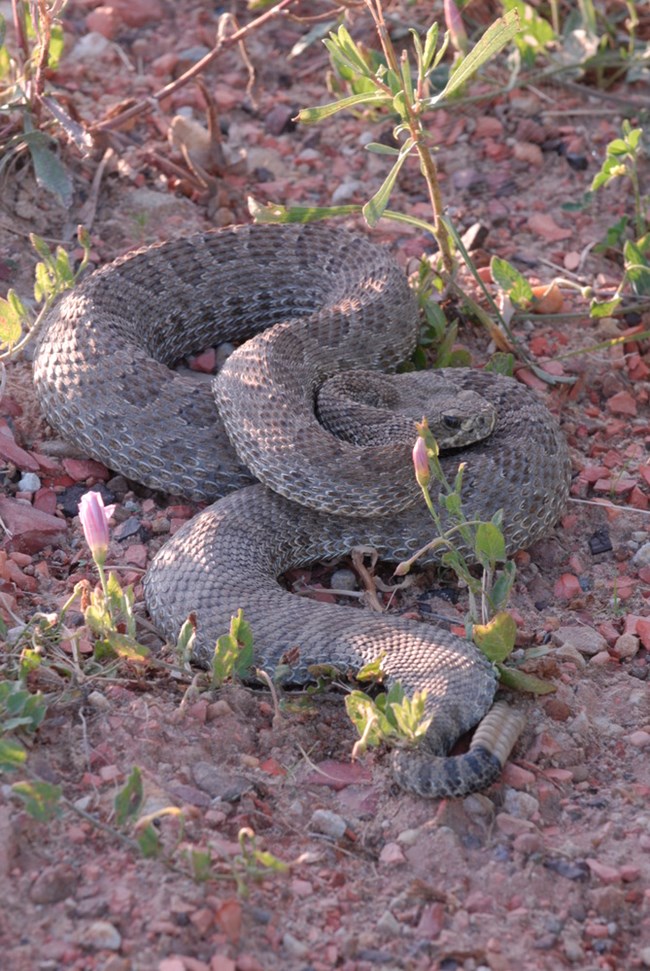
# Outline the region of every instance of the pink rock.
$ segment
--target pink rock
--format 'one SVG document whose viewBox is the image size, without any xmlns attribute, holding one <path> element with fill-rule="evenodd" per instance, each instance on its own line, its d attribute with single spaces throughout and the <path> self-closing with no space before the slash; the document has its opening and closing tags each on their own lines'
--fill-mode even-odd
<svg viewBox="0 0 650 971">
<path fill-rule="evenodd" d="M 0 457 L 15 464 L 22 471 L 30 471 L 35 472 L 39 470 L 39 464 L 31 454 L 18 446 L 12 436 L 0 432 Z"/>
<path fill-rule="evenodd" d="M 48 545 L 62 543 L 66 532 L 66 524 L 64 520 L 39 510 L 28 504 L 6 497 L 0 497 L 0 516 L 11 535 L 6 538 L 6 547 L 7 551 L 16 550 L 29 553 L 38 552 Z"/>
<path fill-rule="evenodd" d="M 502 772 L 501 781 L 512 788 L 520 790 L 524 789 L 535 782 L 535 774 L 511 762 L 507 762 Z"/>
<path fill-rule="evenodd" d="M 632 733 L 626 737 L 628 742 L 637 748 L 641 749 L 650 746 L 650 733 L 640 730 Z"/>
<path fill-rule="evenodd" d="M 637 403 L 635 398 L 627 391 L 621 391 L 611 397 L 607 400 L 607 408 L 614 414 L 619 414 L 633 416 L 637 416 Z"/>
<path fill-rule="evenodd" d="M 638 635 L 645 649 L 650 651 L 650 618 L 639 617 L 636 622 L 635 629 L 636 634 Z"/>
<path fill-rule="evenodd" d="M 604 864 L 593 858 L 587 858 L 586 862 L 591 872 L 596 876 L 604 883 L 611 884 L 620 882 L 622 878 L 620 870 L 611 866 Z"/>
<path fill-rule="evenodd" d="M 312 785 L 323 785 L 336 790 L 340 790 L 350 785 L 367 784 L 372 783 L 372 776 L 368 768 L 357 762 L 338 762 L 334 760 L 325 760 L 318 763 L 315 770 L 310 771 L 305 777 L 305 783 Z"/>
<path fill-rule="evenodd" d="M 116 10 L 111 6 L 99 6 L 89 13 L 84 20 L 88 31 L 93 31 L 100 34 L 109 40 L 113 40 L 117 34 L 120 28 L 122 20 Z"/>
<path fill-rule="evenodd" d="M 535 234 L 550 242 L 557 242 L 569 238 L 573 236 L 573 229 L 563 229 L 555 222 L 551 216 L 546 213 L 535 213 L 529 217 L 527 222 L 528 228 Z"/>
<path fill-rule="evenodd" d="M 111 0 L 111 6 L 127 26 L 134 27 L 139 27 L 151 23 L 160 21 L 163 16 L 163 9 L 159 0 Z"/>
<path fill-rule="evenodd" d="M 578 577 L 571 573 L 563 573 L 554 586 L 554 595 L 559 599 L 563 599 L 568 600 L 578 595 L 582 592 Z"/>
<path fill-rule="evenodd" d="M 91 459 L 83 460 L 69 458 L 63 460 L 63 466 L 68 475 L 76 482 L 84 481 L 89 478 L 104 480 L 109 479 L 109 471 L 103 464 Z"/>
<path fill-rule="evenodd" d="M 131 544 L 125 551 L 124 558 L 126 562 L 144 569 L 147 559 L 147 547 L 143 544 Z"/>
<path fill-rule="evenodd" d="M 190 358 L 188 362 L 190 369 L 198 372 L 211 374 L 215 371 L 217 360 L 215 348 L 211 347 L 200 353 Z"/>
<path fill-rule="evenodd" d="M 33 503 L 34 508 L 53 516 L 56 511 L 57 501 L 56 494 L 52 488 L 48 487 L 42 487 L 36 492 Z"/>
<path fill-rule="evenodd" d="M 406 862 L 406 859 L 400 845 L 394 842 L 390 842 L 385 844 L 380 853 L 379 858 L 379 862 L 385 865 L 389 865 L 393 866 L 402 864 Z"/>
</svg>

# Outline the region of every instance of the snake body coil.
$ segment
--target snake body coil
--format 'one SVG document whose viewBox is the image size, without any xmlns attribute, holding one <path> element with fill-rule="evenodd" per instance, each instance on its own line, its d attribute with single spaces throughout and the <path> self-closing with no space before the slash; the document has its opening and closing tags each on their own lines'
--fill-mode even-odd
<svg viewBox="0 0 650 971">
<path fill-rule="evenodd" d="M 197 617 L 196 659 L 207 663 L 215 642 L 240 606 L 253 629 L 257 664 L 271 671 L 289 648 L 300 648 L 295 679 L 305 679 L 310 663 L 330 663 L 347 672 L 384 653 L 387 678 L 400 680 L 407 691 L 427 690 L 427 710 L 434 718 L 423 744 L 414 752 L 397 751 L 394 768 L 400 784 L 424 795 L 458 795 L 485 786 L 497 776 L 521 725 L 519 717 L 497 705 L 482 723 L 468 754 L 448 757 L 453 741 L 483 718 L 491 707 L 497 683 L 491 666 L 471 644 L 440 629 L 390 616 L 303 600 L 288 593 L 276 579 L 287 568 L 346 554 L 354 545 L 371 544 L 385 557 L 402 559 L 431 538 L 431 523 L 413 478 L 410 457 L 422 375 L 394 376 L 385 392 L 356 368 L 392 370 L 411 353 L 417 334 L 417 309 L 403 274 L 383 250 L 349 233 L 320 225 L 240 227 L 169 242 L 120 259 L 89 276 L 50 311 L 37 351 L 34 372 L 40 401 L 53 427 L 84 451 L 134 480 L 173 494 L 208 500 L 227 495 L 186 524 L 156 556 L 145 579 L 146 602 L 157 625 L 173 639 L 190 612 Z M 463 483 L 464 508 L 469 518 L 488 519 L 503 507 L 505 540 L 511 552 L 547 534 L 561 513 L 568 495 L 569 461 L 566 446 L 554 420 L 534 395 L 509 378 L 465 369 L 432 373 L 435 407 L 451 427 L 464 425 L 456 404 L 481 399 L 497 417 L 489 436 L 441 457 L 446 476 L 453 479 L 460 461 L 467 463 Z M 168 369 L 179 358 L 225 340 L 243 341 L 214 380 L 214 392 Z M 357 390 L 338 407 L 337 434 L 323 428 L 317 417 L 319 391 L 329 377 L 350 370 Z M 377 444 L 373 421 L 392 426 L 393 420 L 374 416 L 376 399 L 401 399 L 401 383 L 416 383 L 416 404 L 396 404 L 402 429 L 388 444 Z M 358 408 L 368 444 L 356 445 L 351 427 Z"/>
</svg>

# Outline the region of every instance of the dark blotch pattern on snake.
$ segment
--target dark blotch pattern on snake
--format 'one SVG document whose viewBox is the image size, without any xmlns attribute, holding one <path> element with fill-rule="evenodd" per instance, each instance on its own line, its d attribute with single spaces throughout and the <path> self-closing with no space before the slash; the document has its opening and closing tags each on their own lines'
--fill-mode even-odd
<svg viewBox="0 0 650 971">
<path fill-rule="evenodd" d="M 354 545 L 371 544 L 386 558 L 404 559 L 432 537 L 432 524 L 414 479 L 410 458 L 418 405 L 407 405 L 395 421 L 407 430 L 380 445 L 373 421 L 392 427 L 392 418 L 373 417 L 376 399 L 394 396 L 393 384 L 375 391 L 376 376 L 352 375 L 357 388 L 343 404 L 336 436 L 317 421 L 319 389 L 331 376 L 361 368 L 391 372 L 412 352 L 417 334 L 417 310 L 405 277 L 384 250 L 344 231 L 320 225 L 240 227 L 176 240 L 126 256 L 92 274 L 50 310 L 37 351 L 34 372 L 38 393 L 48 420 L 63 436 L 125 476 L 169 493 L 208 501 L 225 495 L 183 527 L 156 556 L 145 579 L 145 596 L 153 619 L 173 639 L 191 611 L 197 618 L 196 658 L 206 664 L 218 637 L 241 606 L 253 629 L 257 664 L 271 672 L 288 649 L 300 648 L 295 680 L 308 678 L 307 665 L 326 662 L 348 672 L 383 654 L 388 679 L 399 679 L 408 692 L 427 689 L 427 712 L 434 717 L 424 742 L 414 751 L 397 749 L 393 761 L 399 784 L 425 796 L 459 795 L 484 787 L 497 777 L 521 727 L 521 718 L 500 703 L 492 707 L 496 684 L 493 668 L 472 645 L 442 629 L 392 616 L 308 601 L 289 594 L 276 579 L 288 568 L 346 554 Z M 480 397 L 496 415 L 496 427 L 487 437 L 441 457 L 448 478 L 465 462 L 463 505 L 469 518 L 488 519 L 502 507 L 508 551 L 528 545 L 549 531 L 563 510 L 568 495 L 569 461 L 565 441 L 543 403 L 514 380 L 480 371 L 455 370 L 394 379 L 442 382 L 441 412 L 452 429 L 465 423 L 454 410 L 454 397 Z M 213 391 L 169 369 L 181 357 L 225 340 L 244 341 L 215 378 Z M 482 720 L 469 752 L 452 758 L 447 754 L 458 737 Z M 355 409 L 362 410 L 367 446 L 354 443 Z"/>
</svg>

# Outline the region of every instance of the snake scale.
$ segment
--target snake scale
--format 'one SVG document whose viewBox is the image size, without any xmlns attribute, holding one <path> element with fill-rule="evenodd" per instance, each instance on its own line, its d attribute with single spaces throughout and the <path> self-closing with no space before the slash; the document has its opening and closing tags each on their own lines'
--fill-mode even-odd
<svg viewBox="0 0 650 971">
<path fill-rule="evenodd" d="M 443 469 L 451 479 L 464 461 L 463 507 L 470 518 L 487 519 L 504 507 L 504 531 L 509 552 L 531 543 L 552 529 L 568 496 L 569 462 L 566 445 L 552 416 L 531 392 L 504 376 L 466 369 L 386 378 L 387 391 L 374 371 L 391 372 L 412 352 L 417 336 L 417 306 L 403 273 L 383 249 L 345 231 L 321 225 L 237 227 L 173 240 L 123 257 L 89 275 L 48 313 L 35 357 L 35 383 L 43 409 L 54 429 L 86 452 L 131 479 L 174 495 L 215 502 L 182 527 L 157 554 L 145 578 L 145 600 L 156 625 L 173 639 L 190 612 L 197 618 L 195 658 L 206 664 L 216 641 L 240 606 L 253 629 L 257 664 L 271 672 L 289 648 L 300 648 L 292 680 L 305 681 L 309 664 L 330 663 L 346 673 L 383 654 L 386 677 L 400 680 L 407 692 L 426 689 L 431 728 L 416 750 L 397 749 L 393 758 L 398 783 L 426 796 L 456 796 L 485 787 L 497 777 L 520 730 L 521 718 L 501 703 L 492 707 L 496 686 L 493 668 L 471 644 L 437 627 L 350 607 L 312 602 L 290 594 L 277 579 L 288 568 L 343 555 L 358 544 L 372 545 L 387 559 L 404 559 L 432 537 L 432 524 L 414 480 L 410 458 L 415 422 L 427 409 L 422 380 L 443 386 L 440 403 L 431 405 L 429 419 L 453 430 L 466 424 L 456 400 L 480 400 L 496 415 L 496 428 L 480 440 L 442 455 Z M 209 388 L 169 368 L 183 356 L 227 340 L 239 344 Z M 347 371 L 354 387 L 339 409 L 342 416 L 335 435 L 319 423 L 320 391 Z M 415 401 L 393 419 L 382 408 L 414 381 Z M 456 739 L 481 721 L 468 753 L 448 755 Z M 358 411 L 366 444 L 356 444 L 352 429 Z M 391 442 L 380 443 L 377 427 L 389 429 Z"/>
</svg>

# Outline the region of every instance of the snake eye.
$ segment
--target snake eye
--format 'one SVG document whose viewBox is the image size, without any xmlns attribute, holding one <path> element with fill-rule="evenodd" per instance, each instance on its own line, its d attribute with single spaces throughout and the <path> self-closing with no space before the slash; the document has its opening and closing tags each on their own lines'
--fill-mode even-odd
<svg viewBox="0 0 650 971">
<path fill-rule="evenodd" d="M 460 418 L 456 416 L 450 415 L 443 415 L 442 418 L 443 423 L 447 428 L 452 429 L 456 429 L 460 428 L 462 423 Z"/>
</svg>

